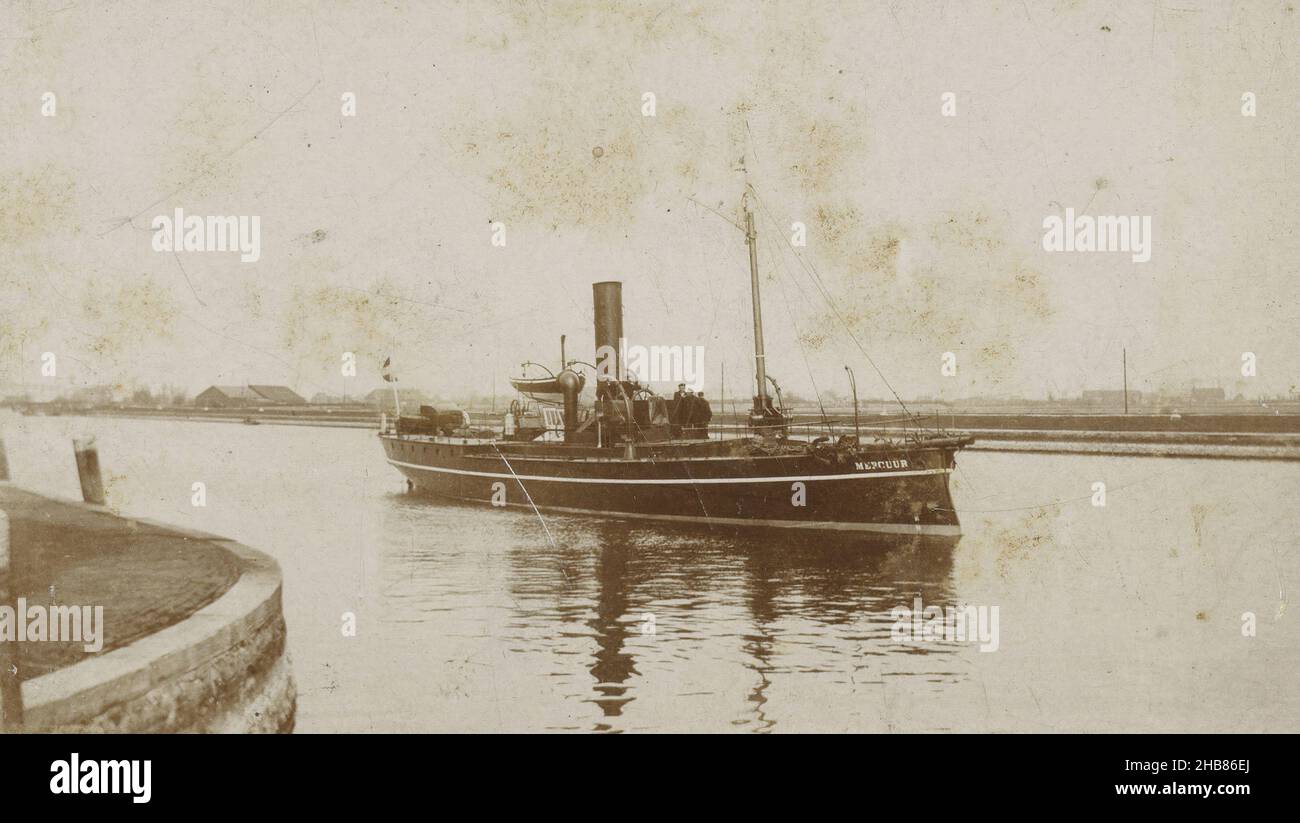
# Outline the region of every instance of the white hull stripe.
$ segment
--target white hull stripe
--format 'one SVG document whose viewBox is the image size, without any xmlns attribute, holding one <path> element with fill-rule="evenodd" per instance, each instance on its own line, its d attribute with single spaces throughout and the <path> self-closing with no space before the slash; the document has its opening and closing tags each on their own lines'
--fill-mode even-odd
<svg viewBox="0 0 1300 823">
<path fill-rule="evenodd" d="M 924 476 L 951 473 L 952 469 L 920 469 L 916 470 L 884 472 L 865 472 L 845 474 L 730 478 L 633 479 L 619 478 L 590 478 L 518 475 L 519 480 L 547 482 L 582 483 L 607 485 L 614 484 L 637 485 L 680 485 L 735 484 L 835 480 Z M 499 473 L 428 466 L 389 459 L 392 465 L 432 472 L 513 480 L 517 477 L 508 473 Z"/>
<path fill-rule="evenodd" d="M 832 521 L 798 521 L 774 519 L 751 519 L 623 512 L 543 505 L 538 507 L 542 512 L 567 514 L 592 515 L 612 519 L 632 519 L 737 526 L 751 526 L 826 531 L 879 533 L 884 534 L 942 536 L 958 537 L 962 535 L 960 525 L 852 522 Z M 487 501 L 459 497 L 445 496 L 450 499 L 480 504 Z M 511 502 L 506 505 L 527 508 L 527 503 Z"/>
</svg>

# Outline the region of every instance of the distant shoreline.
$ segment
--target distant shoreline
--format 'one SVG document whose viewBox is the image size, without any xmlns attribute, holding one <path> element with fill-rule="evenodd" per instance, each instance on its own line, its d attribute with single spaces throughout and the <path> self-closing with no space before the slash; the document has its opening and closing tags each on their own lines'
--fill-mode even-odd
<svg viewBox="0 0 1300 823">
<path fill-rule="evenodd" d="M 371 409 L 350 409 L 336 410 L 292 408 L 270 408 L 262 410 L 251 408 L 208 409 L 177 407 L 158 409 L 135 407 L 93 407 L 85 408 L 40 409 L 23 412 L 24 416 L 39 417 L 114 417 L 121 418 L 182 420 L 200 422 L 254 423 L 272 425 L 295 425 L 378 429 L 380 424 L 379 412 Z"/>
<path fill-rule="evenodd" d="M 974 451 L 1239 459 L 1300 460 L 1300 415 L 1237 414 L 1138 415 L 1058 414 L 959 414 L 917 415 L 924 427 L 941 427 L 975 436 Z M 34 408 L 23 413 L 30 416 L 76 416 L 179 420 L 241 424 L 311 426 L 378 430 L 380 422 L 379 410 L 362 408 L 315 408 L 293 407 L 207 409 L 181 408 L 101 407 L 84 408 Z M 859 422 L 863 438 L 903 434 L 906 419 L 895 416 L 883 422 L 878 415 L 862 415 Z M 835 436 L 853 433 L 852 413 L 832 418 Z M 503 411 L 476 410 L 469 412 L 477 425 L 491 426 Z M 795 415 L 795 421 L 816 434 L 819 415 Z M 719 414 L 714 423 L 735 425 L 744 421 L 739 415 Z"/>
</svg>

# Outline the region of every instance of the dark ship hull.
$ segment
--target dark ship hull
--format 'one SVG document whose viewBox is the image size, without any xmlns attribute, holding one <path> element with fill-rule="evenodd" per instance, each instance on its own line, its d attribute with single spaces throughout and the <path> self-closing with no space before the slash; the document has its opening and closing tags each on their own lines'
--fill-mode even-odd
<svg viewBox="0 0 1300 823">
<path fill-rule="evenodd" d="M 397 436 L 381 435 L 388 461 L 406 476 L 413 491 L 434 496 L 504 506 L 534 507 L 539 511 L 698 524 L 729 528 L 747 527 L 956 536 L 961 532 L 947 487 L 956 450 L 967 441 L 949 438 L 915 444 L 860 448 L 846 458 L 842 450 L 819 454 L 803 446 L 783 453 L 765 454 L 759 441 L 746 440 L 645 446 L 633 458 L 610 457 L 608 449 L 579 449 L 559 444 L 531 444 L 432 436 Z"/>
<path fill-rule="evenodd" d="M 951 536 L 961 534 L 948 486 L 956 452 L 971 439 L 918 431 L 896 441 L 862 444 L 856 408 L 851 436 L 824 418 L 812 427 L 815 440 L 793 434 L 796 427 L 781 402 L 779 385 L 766 374 L 753 214 L 744 207 L 754 318 L 755 396 L 741 438 L 715 440 L 710 403 L 684 388 L 670 402 L 631 377 L 623 360 L 624 345 L 621 282 L 593 283 L 594 362 L 569 361 L 562 336 L 560 370 L 543 378 L 518 378 L 511 382 L 530 402 L 513 402 L 498 428 L 474 429 L 466 417 L 442 415 L 424 406 L 418 418 L 401 417 L 400 397 L 394 397 L 395 427 L 380 434 L 388 461 L 405 475 L 412 491 L 499 507 L 524 506 L 534 510 L 725 527 Z M 588 408 L 580 401 L 585 378 L 571 367 L 582 362 L 596 371 L 594 398 Z M 768 382 L 776 389 L 775 403 L 768 393 Z"/>
</svg>

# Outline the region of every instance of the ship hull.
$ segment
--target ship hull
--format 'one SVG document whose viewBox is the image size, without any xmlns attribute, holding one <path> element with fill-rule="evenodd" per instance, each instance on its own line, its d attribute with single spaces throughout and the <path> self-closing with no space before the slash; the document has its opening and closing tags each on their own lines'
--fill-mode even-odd
<svg viewBox="0 0 1300 823">
<path fill-rule="evenodd" d="M 664 452 L 629 459 L 561 457 L 505 451 L 493 443 L 470 443 L 438 438 L 413 439 L 382 435 L 388 461 L 406 477 L 412 492 L 499 507 L 519 506 L 537 510 L 609 518 L 671 522 L 728 529 L 774 528 L 816 531 L 959 536 L 961 532 L 948 487 L 956 448 L 925 446 L 865 451 L 852 460 L 827 461 L 810 454 L 766 456 L 685 456 Z"/>
</svg>

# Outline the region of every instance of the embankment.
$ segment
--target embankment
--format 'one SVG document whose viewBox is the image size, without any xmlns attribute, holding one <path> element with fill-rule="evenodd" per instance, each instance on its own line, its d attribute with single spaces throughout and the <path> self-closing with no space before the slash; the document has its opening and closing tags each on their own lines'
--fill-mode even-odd
<svg viewBox="0 0 1300 823">
<path fill-rule="evenodd" d="M 9 645 L 21 680 L 22 722 L 19 731 L 36 732 L 290 732 L 295 721 L 296 691 L 291 671 L 281 601 L 281 572 L 276 562 L 263 553 L 224 538 L 115 514 L 102 507 L 51 499 L 0 483 L 0 505 L 10 520 L 13 607 L 22 597 L 29 612 L 70 607 L 103 607 L 101 650 L 92 653 L 83 643 L 28 636 Z"/>
</svg>

